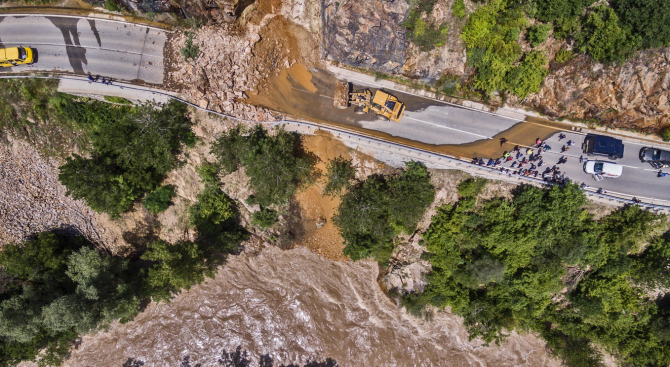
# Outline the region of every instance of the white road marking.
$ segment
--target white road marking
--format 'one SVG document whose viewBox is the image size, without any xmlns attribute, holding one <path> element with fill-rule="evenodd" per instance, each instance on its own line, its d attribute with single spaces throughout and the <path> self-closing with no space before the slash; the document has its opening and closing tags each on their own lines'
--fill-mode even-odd
<svg viewBox="0 0 670 367">
<path fill-rule="evenodd" d="M 460 132 L 476 136 L 487 139 L 491 139 L 491 137 L 489 137 L 482 135 L 466 131 L 453 128 L 434 123 L 429 122 L 405 116 L 404 118 L 432 125 L 443 128 Z"/>
</svg>

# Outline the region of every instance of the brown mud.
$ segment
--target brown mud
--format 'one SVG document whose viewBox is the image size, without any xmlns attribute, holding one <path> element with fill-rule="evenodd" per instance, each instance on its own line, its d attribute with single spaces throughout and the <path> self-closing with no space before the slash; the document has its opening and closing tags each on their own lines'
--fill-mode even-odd
<svg viewBox="0 0 670 367">
<path fill-rule="evenodd" d="M 434 145 L 407 139 L 378 131 L 362 128 L 359 122 L 375 119 L 374 115 L 356 115 L 353 108 L 341 110 L 333 106 L 333 94 L 338 80 L 329 72 L 315 68 L 307 68 L 299 63 L 270 77 L 265 88 L 258 95 L 250 97 L 246 102 L 256 105 L 279 111 L 289 115 L 352 130 L 383 139 L 461 158 L 487 157 L 499 157 L 506 151 L 513 149 L 515 145 L 532 146 L 537 138 L 545 139 L 561 130 L 570 130 L 570 125 L 538 119 L 530 119 L 519 123 L 490 139 L 457 145 Z M 403 94 L 402 99 L 408 111 L 418 111 L 439 103 L 424 98 Z M 501 147 L 499 139 L 503 137 L 509 141 Z M 354 85 L 354 91 L 363 87 Z"/>
</svg>

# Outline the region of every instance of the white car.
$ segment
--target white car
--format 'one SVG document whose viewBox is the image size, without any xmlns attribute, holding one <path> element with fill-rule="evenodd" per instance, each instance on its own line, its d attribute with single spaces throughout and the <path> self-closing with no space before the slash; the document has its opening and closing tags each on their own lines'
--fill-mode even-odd
<svg viewBox="0 0 670 367">
<path fill-rule="evenodd" d="M 593 160 L 595 161 L 587 161 L 584 165 L 584 171 L 585 173 L 594 175 L 594 178 L 599 181 L 605 178 L 616 178 L 621 176 L 623 170 L 623 166 L 610 162 Z"/>
</svg>

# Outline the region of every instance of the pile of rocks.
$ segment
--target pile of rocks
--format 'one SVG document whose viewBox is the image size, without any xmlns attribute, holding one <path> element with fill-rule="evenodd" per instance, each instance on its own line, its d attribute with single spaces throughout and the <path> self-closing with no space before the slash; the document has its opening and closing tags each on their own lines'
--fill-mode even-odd
<svg viewBox="0 0 670 367">
<path fill-rule="evenodd" d="M 0 144 L 0 245 L 22 241 L 30 236 L 43 231 L 56 230 L 69 234 L 81 234 L 93 242 L 103 245 L 108 244 L 97 222 L 97 214 L 80 201 L 65 195 L 66 189 L 58 180 L 58 170 L 55 162 L 50 162 L 41 158 L 36 150 L 26 143 L 14 141 L 10 144 Z"/>
<path fill-rule="evenodd" d="M 171 82 L 181 87 L 183 97 L 201 107 L 253 121 L 279 121 L 281 117 L 267 109 L 243 103 L 248 97 L 247 93 L 257 94 L 259 84 L 266 79 L 271 72 L 278 72 L 281 68 L 290 66 L 288 59 L 274 60 L 275 68 L 271 69 L 261 66 L 265 64 L 254 61 L 263 55 L 254 55 L 254 47 L 261 39 L 258 30 L 263 26 L 250 26 L 243 35 L 232 25 L 225 24 L 211 27 L 204 27 L 198 30 L 192 42 L 200 47 L 200 53 L 196 59 L 186 63 L 178 52 L 186 42 L 186 36 L 182 34 L 172 39 L 172 69 L 168 74 Z"/>
<path fill-rule="evenodd" d="M 382 281 L 388 292 L 392 291 L 398 294 L 404 294 L 418 292 L 422 292 L 427 283 L 424 274 L 430 272 L 431 266 L 429 261 L 421 259 L 421 255 L 426 249 L 419 244 L 422 234 L 416 233 L 405 244 L 401 244 L 395 252 L 389 261 L 389 265 L 385 271 Z"/>
</svg>

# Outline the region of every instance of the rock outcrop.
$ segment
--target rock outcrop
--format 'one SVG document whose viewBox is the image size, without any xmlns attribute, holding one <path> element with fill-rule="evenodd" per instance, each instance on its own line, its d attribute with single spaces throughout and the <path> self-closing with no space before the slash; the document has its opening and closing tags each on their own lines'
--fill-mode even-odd
<svg viewBox="0 0 670 367">
<path fill-rule="evenodd" d="M 402 23 L 409 8 L 407 2 L 400 0 L 393 1 L 383 0 L 370 0 L 366 1 L 346 0 L 339 1 L 331 0 L 323 0 L 323 49 L 327 57 L 349 65 L 369 68 L 373 70 L 389 73 L 399 73 L 405 61 L 404 55 L 406 46 L 405 29 Z"/>
<path fill-rule="evenodd" d="M 528 97 L 525 104 L 549 116 L 577 119 L 595 119 L 617 128 L 635 129 L 648 132 L 655 132 L 663 126 L 670 124 L 670 102 L 668 102 L 670 85 L 670 47 L 661 49 L 644 51 L 623 64 L 606 66 L 595 62 L 587 56 L 581 56 L 565 64 L 554 68 L 551 74 L 546 77 L 540 93 Z"/>
</svg>

